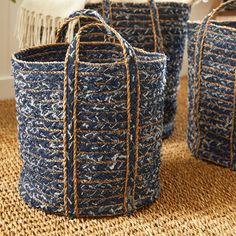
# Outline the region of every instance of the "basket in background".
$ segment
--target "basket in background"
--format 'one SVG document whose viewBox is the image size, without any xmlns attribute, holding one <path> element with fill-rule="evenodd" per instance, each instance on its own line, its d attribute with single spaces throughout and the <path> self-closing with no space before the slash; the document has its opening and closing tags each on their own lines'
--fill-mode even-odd
<svg viewBox="0 0 236 236">
<path fill-rule="evenodd" d="M 132 46 L 140 48 L 150 52 L 164 52 L 168 58 L 167 69 L 167 82 L 165 90 L 164 130 L 163 135 L 164 138 L 171 135 L 174 129 L 174 124 L 177 107 L 177 95 L 182 64 L 185 45 L 185 41 L 187 30 L 187 22 L 189 18 L 190 10 L 190 1 L 186 1 L 186 3 L 175 1 L 167 1 L 145 0 L 137 2 L 117 0 L 110 1 L 108 0 L 88 0 L 85 6 L 86 8 L 96 10 L 103 15 L 107 22 L 119 32 Z"/>
<path fill-rule="evenodd" d="M 188 48 L 189 58 L 189 115 L 188 138 L 188 143 L 191 150 L 195 157 L 203 160 L 207 160 L 226 167 L 236 170 L 236 154 L 235 150 L 236 140 L 235 116 L 236 82 L 236 22 L 219 22 L 211 20 L 222 10 L 236 4 L 235 0 L 231 0 L 223 4 L 213 11 L 201 22 L 189 22 L 189 44 Z"/>
</svg>

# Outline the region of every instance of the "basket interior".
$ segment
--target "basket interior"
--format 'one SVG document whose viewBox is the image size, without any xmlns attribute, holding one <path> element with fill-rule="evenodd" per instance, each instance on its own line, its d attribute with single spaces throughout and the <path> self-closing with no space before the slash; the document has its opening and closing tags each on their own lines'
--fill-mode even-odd
<svg viewBox="0 0 236 236">
<path fill-rule="evenodd" d="M 114 63 L 123 61 L 123 50 L 120 43 L 114 37 L 114 35 L 109 34 L 109 37 L 104 26 L 93 24 L 91 26 L 85 29 L 80 33 L 79 54 L 79 62 L 97 63 L 101 64 L 108 63 Z M 29 62 L 64 62 L 69 47 L 69 43 L 63 43 L 65 44 L 52 45 L 48 45 L 23 51 L 16 55 L 17 59 Z M 81 26 L 91 23 L 87 20 L 83 20 L 83 22 L 81 22 Z M 76 34 L 80 28 L 77 24 L 74 30 L 74 34 Z"/>
<path fill-rule="evenodd" d="M 123 61 L 123 55 L 121 46 L 115 42 L 110 42 L 93 41 L 89 42 L 81 42 L 79 50 L 79 61 L 82 62 L 97 63 L 101 64 L 106 63 L 114 63 Z M 53 45 L 41 46 L 42 47 L 28 49 L 20 52 L 15 55 L 17 59 L 24 61 L 31 62 L 64 62 L 69 45 L 70 44 L 51 44 Z"/>
</svg>

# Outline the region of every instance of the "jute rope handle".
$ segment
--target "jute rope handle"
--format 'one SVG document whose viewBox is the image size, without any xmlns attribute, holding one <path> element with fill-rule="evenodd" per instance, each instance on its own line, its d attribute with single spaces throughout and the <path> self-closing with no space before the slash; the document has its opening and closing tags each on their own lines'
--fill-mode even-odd
<svg viewBox="0 0 236 236">
<path fill-rule="evenodd" d="M 93 20 L 97 22 L 101 22 L 101 23 L 105 24 L 105 22 L 103 18 L 95 11 L 91 10 L 85 10 L 83 11 L 77 11 L 71 14 L 62 25 L 58 30 L 56 36 L 56 43 L 62 42 L 66 41 L 65 40 L 66 31 L 68 30 L 68 26 L 71 22 L 82 19 L 82 18 L 86 19 L 90 19 Z M 108 28 L 107 29 L 107 34 L 110 35 Z"/>
<path fill-rule="evenodd" d="M 194 103 L 197 98 L 196 113 L 197 125 L 198 135 L 198 139 L 195 134 L 193 147 L 197 144 L 196 152 L 196 156 L 198 156 L 200 144 L 200 119 L 199 115 L 200 103 L 200 94 L 201 79 L 202 63 L 203 51 L 205 40 L 207 33 L 209 24 L 210 24 L 212 19 L 217 16 L 218 13 L 226 7 L 232 4 L 236 4 L 236 0 L 231 0 L 222 4 L 206 16 L 202 22 L 198 31 L 196 44 L 195 46 L 194 67 L 195 69 L 194 74 L 194 78 L 198 78 L 196 83 L 195 83 Z M 196 90 L 198 90 L 198 96 L 196 96 Z M 198 89 L 195 88 L 198 87 Z"/>
<path fill-rule="evenodd" d="M 65 142 L 65 146 L 70 148 L 70 151 L 64 151 L 64 162 L 65 169 L 64 173 L 65 189 L 65 195 L 64 199 L 65 205 L 65 214 L 68 215 L 75 214 L 76 217 L 79 217 L 79 209 L 78 205 L 79 199 L 77 191 L 77 155 L 79 150 L 77 148 L 77 105 L 78 101 L 77 100 L 79 92 L 79 61 L 81 35 L 85 33 L 89 33 L 89 30 L 96 27 L 100 30 L 104 29 L 103 33 L 106 34 L 107 32 L 117 39 L 123 50 L 124 62 L 126 70 L 126 76 L 127 80 L 126 84 L 127 96 L 127 129 L 126 148 L 127 156 L 126 173 L 124 193 L 124 199 L 123 203 L 125 212 L 127 212 L 130 200 L 128 196 L 129 195 L 130 183 L 129 179 L 134 179 L 134 172 L 132 166 L 130 166 L 130 154 L 134 149 L 138 155 L 139 128 L 140 100 L 140 82 L 136 57 L 135 52 L 130 44 L 114 29 L 109 26 L 103 21 L 100 23 L 94 23 L 85 25 L 80 28 L 74 37 L 68 48 L 66 56 L 65 65 L 64 92 L 64 117 L 69 117 L 66 115 L 72 112 L 73 116 L 69 118 L 65 118 L 65 127 L 64 134 L 66 134 L 68 129 L 70 134 L 73 133 L 68 141 L 65 137 L 66 142 L 73 142 L 73 145 L 69 145 Z M 68 199 L 71 197 L 67 195 L 68 188 L 72 188 L 71 177 L 68 177 L 68 173 L 67 170 L 71 170 L 69 176 L 73 175 L 73 199 Z M 90 10 L 77 12 L 77 17 L 84 16 L 88 13 L 99 14 Z M 135 106 L 136 113 L 135 126 L 131 124 L 133 121 L 131 110 Z M 130 143 L 135 135 L 135 144 L 133 148 Z M 75 209 L 71 209 L 69 206 L 72 200 Z M 131 68 L 136 67 L 135 72 L 131 74 Z M 67 152 L 74 154 L 68 157 Z M 132 187 L 136 184 L 133 182 Z M 70 180 L 70 184 L 66 183 Z M 133 102 L 131 105 L 131 98 Z M 63 137 L 69 136 L 67 134 Z M 74 165 L 72 167 L 67 165 Z M 69 157 L 70 161 L 67 161 Z"/>
<path fill-rule="evenodd" d="M 150 6 L 150 8 L 152 23 L 154 38 L 154 52 L 164 52 L 163 39 L 162 33 L 161 30 L 159 15 L 159 11 L 157 6 L 155 2 L 155 0 L 147 0 Z M 112 14 L 112 5 L 110 0 L 103 0 L 103 16 L 106 21 L 109 25 L 111 24 Z"/>
</svg>

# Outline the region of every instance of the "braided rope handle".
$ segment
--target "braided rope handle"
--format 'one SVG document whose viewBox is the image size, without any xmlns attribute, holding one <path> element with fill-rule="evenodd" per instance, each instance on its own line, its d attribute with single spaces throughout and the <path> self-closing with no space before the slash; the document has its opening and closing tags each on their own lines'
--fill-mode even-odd
<svg viewBox="0 0 236 236">
<path fill-rule="evenodd" d="M 64 88 L 64 107 L 65 127 L 64 132 L 65 136 L 64 140 L 69 144 L 65 145 L 69 149 L 64 151 L 65 169 L 65 203 L 66 215 L 74 215 L 79 216 L 78 198 L 76 173 L 77 173 L 77 119 L 77 100 L 79 92 L 79 66 L 80 42 L 82 34 L 90 33 L 93 28 L 96 28 L 100 30 L 105 34 L 109 33 L 118 40 L 123 50 L 124 63 L 125 67 L 126 75 L 127 105 L 127 160 L 125 184 L 124 197 L 124 201 L 123 201 L 125 212 L 127 212 L 130 203 L 129 192 L 130 184 L 129 179 L 134 179 L 134 171 L 132 167 L 129 163 L 131 162 L 130 157 L 131 153 L 138 153 L 138 145 L 131 145 L 134 135 L 135 137 L 135 142 L 138 143 L 138 135 L 139 124 L 140 90 L 140 82 L 137 61 L 134 49 L 132 47 L 116 30 L 109 26 L 103 21 L 99 23 L 88 24 L 80 28 L 74 37 L 68 48 L 65 63 Z M 99 14 L 95 12 L 86 10 L 75 13 L 77 18 L 80 16 L 86 17 L 87 13 L 89 19 L 91 14 Z M 70 198 L 67 194 L 68 187 L 73 193 L 74 198 Z M 136 117 L 132 116 L 132 112 L 136 110 Z M 70 152 L 70 156 L 66 154 Z"/>
<path fill-rule="evenodd" d="M 106 30 L 106 34 L 113 37 L 117 38 L 123 50 L 124 58 L 135 58 L 136 61 L 136 56 L 134 50 L 130 44 L 114 29 L 108 25 L 100 15 L 100 14 L 95 11 L 91 10 L 81 10 L 83 11 L 78 11 L 70 15 L 69 17 L 62 26 L 57 33 L 57 42 L 59 42 L 63 39 L 65 32 L 67 29 L 69 23 L 75 20 L 82 19 L 80 18 L 91 19 L 92 19 L 98 22 L 94 23 L 90 23 L 80 28 L 74 37 L 72 41 L 70 46 L 76 42 L 76 50 L 78 50 L 80 43 L 81 34 L 88 29 L 94 27 L 98 27 L 98 29 L 104 28 Z"/>
<path fill-rule="evenodd" d="M 74 40 L 76 40 L 76 47 L 78 52 L 78 50 L 80 45 L 80 41 L 82 33 L 86 32 L 86 30 L 91 28 L 96 27 L 99 29 L 103 28 L 104 27 L 106 31 L 106 33 L 109 32 L 108 34 L 112 37 L 118 38 L 117 39 L 123 50 L 124 58 L 132 57 L 136 57 L 135 53 L 133 49 L 129 43 L 114 29 L 109 26 L 105 23 L 105 26 L 104 23 L 91 23 L 80 28 L 75 37 Z M 102 33 L 104 33 L 103 30 Z"/>
<path fill-rule="evenodd" d="M 89 10 L 77 11 L 76 11 L 70 15 L 69 16 L 59 29 L 58 29 L 56 37 L 56 43 L 63 42 L 65 41 L 66 32 L 67 32 L 69 24 L 73 22 L 74 21 L 79 20 L 83 18 L 85 19 L 89 19 L 93 20 L 97 22 L 101 22 L 102 24 L 106 24 L 104 20 L 101 16 L 100 14 L 95 11 L 91 10 L 87 9 Z M 109 29 L 107 27 L 107 33 L 110 35 Z"/>
<path fill-rule="evenodd" d="M 199 115 L 200 105 L 200 95 L 197 96 L 197 90 L 200 91 L 201 77 L 202 65 L 203 51 L 205 40 L 207 33 L 209 24 L 210 24 L 212 19 L 222 10 L 226 8 L 228 6 L 232 4 L 236 4 L 236 0 L 230 0 L 222 4 L 207 15 L 202 22 L 199 28 L 195 47 L 194 62 L 194 78 L 196 78 L 196 81 L 194 86 L 195 88 L 194 96 L 194 100 L 198 99 L 197 100 L 196 109 L 196 115 L 197 113 L 196 119 L 197 125 L 196 125 L 198 133 L 198 139 L 195 134 L 194 141 L 194 147 L 197 143 L 196 152 L 196 156 L 198 156 L 200 144 L 200 119 Z"/>
<path fill-rule="evenodd" d="M 159 11 L 157 6 L 155 2 L 155 0 L 147 0 L 150 6 L 150 8 L 152 23 L 154 38 L 154 51 L 157 52 L 164 52 L 163 39 L 162 33 L 161 30 L 159 15 Z M 111 1 L 109 0 L 103 0 L 103 16 L 107 23 L 110 25 L 111 21 L 112 10 Z"/>
</svg>

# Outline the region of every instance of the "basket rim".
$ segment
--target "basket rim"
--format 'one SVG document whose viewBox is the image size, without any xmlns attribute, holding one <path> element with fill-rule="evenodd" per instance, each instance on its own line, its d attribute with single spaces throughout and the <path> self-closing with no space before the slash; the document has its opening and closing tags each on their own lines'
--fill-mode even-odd
<svg viewBox="0 0 236 236">
<path fill-rule="evenodd" d="M 156 3 L 167 4 L 173 3 L 177 4 L 181 4 L 192 5 L 194 2 L 194 0 L 155 0 Z M 134 1 L 130 0 L 112 0 L 112 3 L 130 3 L 135 5 L 136 4 L 143 4 L 147 3 L 147 0 L 138 0 Z M 87 0 L 86 4 L 98 4 L 102 2 L 102 0 Z"/>
<path fill-rule="evenodd" d="M 17 54 L 19 54 L 24 53 L 28 51 L 37 49 L 41 49 L 53 46 L 69 46 L 69 43 L 63 42 L 65 43 L 54 43 L 43 45 L 35 46 L 24 49 L 21 50 L 12 54 L 12 60 L 13 60 L 20 63 L 35 64 L 49 65 L 54 64 L 65 64 L 65 61 L 47 61 L 49 62 L 28 61 L 20 59 L 17 58 Z M 152 60 L 143 61 L 144 63 L 153 62 L 165 61 L 166 60 L 166 56 L 164 53 L 152 52 L 148 52 L 140 48 L 133 47 L 134 50 L 144 54 L 145 55 L 151 55 L 159 57 L 158 59 Z M 80 61 L 81 64 L 93 65 L 102 66 L 122 64 L 125 62 L 121 61 L 123 62 L 118 61 L 109 63 L 96 63 Z M 81 42 L 81 44 L 88 44 L 91 42 Z M 102 42 L 94 42 L 97 43 L 104 43 Z M 120 46 L 120 44 L 113 44 L 116 45 Z"/>
<path fill-rule="evenodd" d="M 212 20 L 211 22 L 210 20 L 210 25 L 213 25 L 219 28 L 220 28 L 233 31 L 236 32 L 236 28 L 231 27 L 227 26 L 222 26 L 214 23 L 220 23 L 224 24 L 222 23 L 235 22 L 236 24 L 236 21 L 220 21 Z M 190 25 L 191 24 L 197 24 L 199 25 L 203 22 L 199 20 L 195 21 L 190 20 L 186 22 Z"/>
</svg>

